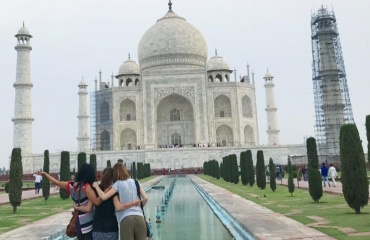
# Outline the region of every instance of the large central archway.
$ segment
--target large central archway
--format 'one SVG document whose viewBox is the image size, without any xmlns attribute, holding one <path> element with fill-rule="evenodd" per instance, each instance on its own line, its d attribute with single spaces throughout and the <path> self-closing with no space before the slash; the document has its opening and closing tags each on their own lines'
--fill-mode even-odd
<svg viewBox="0 0 370 240">
<path fill-rule="evenodd" d="M 159 148 L 168 147 L 174 146 L 191 145 L 195 144 L 195 135 L 194 112 L 193 107 L 191 102 L 186 98 L 178 94 L 173 93 L 160 101 L 157 107 L 157 143 Z"/>
</svg>

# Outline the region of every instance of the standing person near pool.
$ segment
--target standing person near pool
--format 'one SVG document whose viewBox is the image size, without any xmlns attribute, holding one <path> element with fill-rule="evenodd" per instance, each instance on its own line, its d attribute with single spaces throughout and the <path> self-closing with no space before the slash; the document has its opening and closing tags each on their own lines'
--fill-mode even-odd
<svg viewBox="0 0 370 240">
<path fill-rule="evenodd" d="M 130 203 L 120 204 L 118 197 L 118 193 L 116 193 L 106 201 L 102 202 L 98 200 L 95 206 L 95 212 L 94 216 L 93 225 L 92 236 L 94 240 L 119 240 L 118 228 L 118 224 L 117 219 L 115 213 L 115 209 L 119 209 L 123 210 L 135 206 L 139 206 L 141 201 L 138 199 Z M 111 185 L 113 184 L 113 169 L 110 167 L 106 167 L 103 171 L 101 182 L 99 186 L 103 191 L 107 191 L 111 189 Z M 89 212 L 94 206 L 94 200 L 89 202 L 89 204 L 85 206 L 78 206 L 74 203 L 74 209 L 80 211 Z M 95 197 L 98 198 L 97 192 Z"/>
<path fill-rule="evenodd" d="M 42 176 L 40 175 L 40 171 L 39 171 L 35 173 L 34 172 L 33 176 L 35 179 L 34 183 L 35 189 L 35 194 L 38 194 L 40 190 L 41 186 Z"/>
<path fill-rule="evenodd" d="M 89 164 L 85 163 L 79 169 L 76 176 L 75 181 L 59 181 L 54 178 L 47 173 L 43 172 L 42 171 L 41 175 L 47 178 L 54 184 L 58 186 L 63 189 L 66 189 L 68 193 L 71 197 L 73 201 L 76 205 L 88 206 L 88 204 L 96 204 L 91 200 L 96 200 L 96 203 L 103 201 L 97 197 L 91 185 L 96 180 L 94 171 L 93 167 Z M 76 228 L 77 232 L 77 240 L 92 240 L 92 232 L 94 213 L 94 209 L 90 207 L 90 210 L 86 211 L 79 211 L 78 215 L 78 219 Z"/>
<path fill-rule="evenodd" d="M 134 179 L 130 178 L 125 166 L 120 163 L 116 163 L 113 167 L 113 183 L 112 187 L 108 192 L 104 193 L 100 188 L 97 182 L 93 183 L 93 187 L 97 190 L 98 194 L 102 200 L 106 200 L 113 196 L 114 194 L 119 193 L 120 204 L 128 203 L 134 201 L 138 199 L 137 192 L 136 184 Z M 140 206 L 134 206 L 125 210 L 121 209 L 117 209 L 116 215 L 118 221 L 120 225 L 120 240 L 146 240 L 147 232 L 142 210 Z M 140 193 L 142 197 L 142 202 L 144 206 L 148 200 L 148 198 L 144 190 L 139 183 Z"/>
</svg>

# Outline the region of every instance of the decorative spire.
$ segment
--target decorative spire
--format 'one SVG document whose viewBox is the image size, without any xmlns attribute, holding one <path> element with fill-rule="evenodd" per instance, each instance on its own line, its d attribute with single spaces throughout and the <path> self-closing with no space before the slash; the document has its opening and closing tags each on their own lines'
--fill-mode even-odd
<svg viewBox="0 0 370 240">
<path fill-rule="evenodd" d="M 23 27 L 25 27 L 24 20 L 23 22 Z"/>
<path fill-rule="evenodd" d="M 217 48 L 215 48 L 215 56 L 217 56 Z"/>
<path fill-rule="evenodd" d="M 128 53 L 128 58 L 130 61 L 130 53 Z"/>
<path fill-rule="evenodd" d="M 171 0 L 169 0 L 168 7 L 169 5 L 169 9 L 171 12 L 172 8 L 172 4 Z"/>
</svg>

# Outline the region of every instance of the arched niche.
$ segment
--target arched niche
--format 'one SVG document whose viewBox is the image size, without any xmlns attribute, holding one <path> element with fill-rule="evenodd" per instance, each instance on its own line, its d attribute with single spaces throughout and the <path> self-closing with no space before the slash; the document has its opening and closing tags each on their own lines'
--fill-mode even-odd
<svg viewBox="0 0 370 240">
<path fill-rule="evenodd" d="M 250 125 L 246 125 L 244 128 L 244 139 L 245 145 L 253 145 L 251 146 L 255 145 L 254 138 L 254 133 L 253 129 Z"/>
<path fill-rule="evenodd" d="M 250 98 L 246 95 L 242 98 L 242 109 L 243 117 L 253 117 L 253 113 L 252 102 Z"/>
<path fill-rule="evenodd" d="M 135 121 L 136 119 L 136 105 L 134 101 L 130 99 L 126 99 L 122 101 L 120 105 L 120 121 Z"/>
<path fill-rule="evenodd" d="M 231 127 L 227 125 L 223 124 L 216 129 L 216 139 L 219 146 L 233 146 L 233 131 Z"/>
<path fill-rule="evenodd" d="M 135 131 L 129 128 L 127 128 L 123 130 L 120 135 L 120 143 L 121 149 L 125 149 L 129 150 L 134 149 L 137 145 L 137 135 Z"/>
<path fill-rule="evenodd" d="M 229 98 L 229 97 L 226 96 L 222 94 L 223 95 L 218 96 L 214 101 L 214 109 L 215 117 L 232 117 L 231 110 L 231 102 Z"/>
</svg>

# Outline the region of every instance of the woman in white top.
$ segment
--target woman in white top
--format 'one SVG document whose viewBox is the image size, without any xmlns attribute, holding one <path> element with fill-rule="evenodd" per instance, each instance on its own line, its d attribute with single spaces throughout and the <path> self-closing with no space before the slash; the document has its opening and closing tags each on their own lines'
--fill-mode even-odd
<svg viewBox="0 0 370 240">
<path fill-rule="evenodd" d="M 97 182 L 94 183 L 93 186 L 97 191 L 99 196 L 103 201 L 110 198 L 112 196 L 118 191 L 119 199 L 121 204 L 132 202 L 138 198 L 137 194 L 137 190 L 135 180 L 130 177 L 124 165 L 120 163 L 116 163 L 113 167 L 113 183 L 112 187 L 108 192 L 104 193 L 99 187 Z M 140 206 L 134 206 L 124 210 L 116 209 L 116 213 L 117 219 L 120 225 L 120 240 L 146 240 L 147 232 L 142 210 Z M 142 203 L 145 205 L 148 199 L 147 195 L 141 185 L 139 184 Z"/>
</svg>

